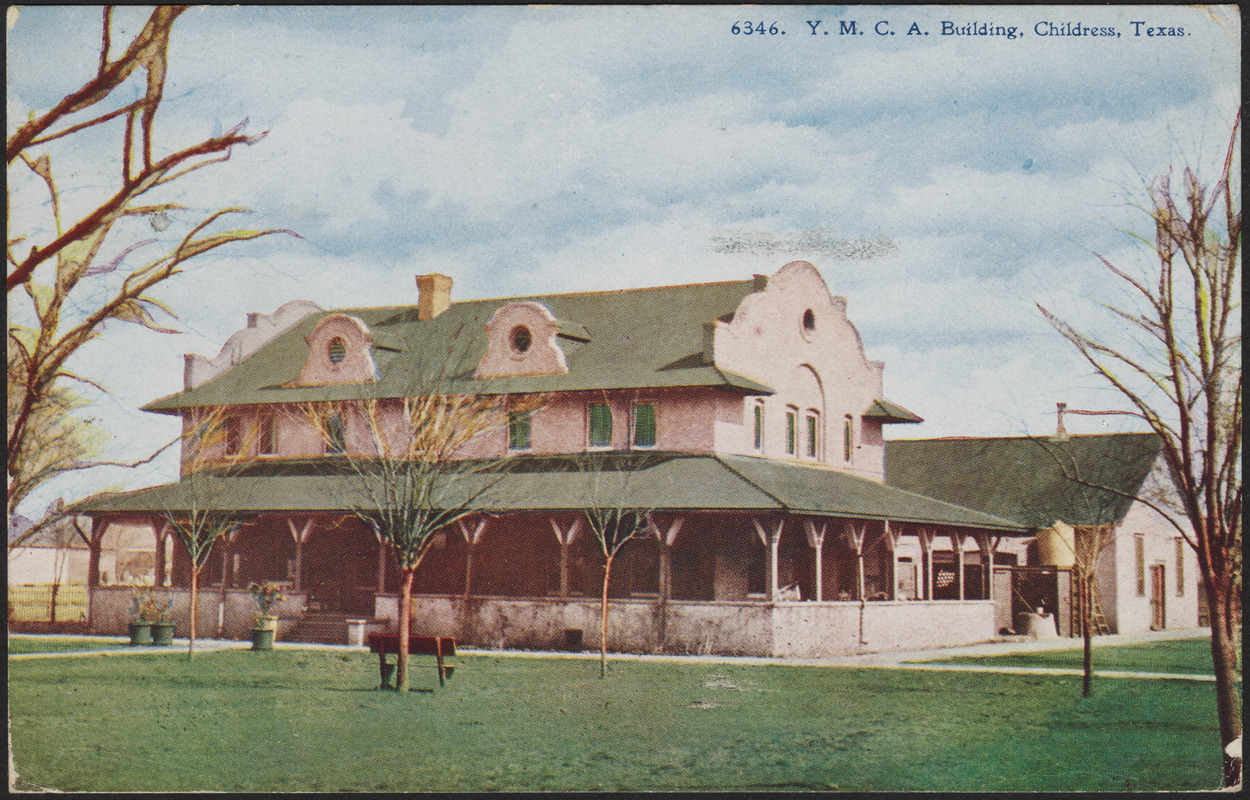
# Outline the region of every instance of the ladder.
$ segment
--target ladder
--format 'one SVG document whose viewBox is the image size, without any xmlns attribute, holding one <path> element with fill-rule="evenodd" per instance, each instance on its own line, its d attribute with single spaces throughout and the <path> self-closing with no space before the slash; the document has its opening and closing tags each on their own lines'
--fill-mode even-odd
<svg viewBox="0 0 1250 800">
<path fill-rule="evenodd" d="M 1107 635 L 1111 633 L 1111 629 L 1104 614 L 1103 609 L 1099 600 L 1099 596 L 1096 579 L 1092 584 L 1091 593 L 1091 610 L 1092 632 L 1095 635 Z"/>
<path fill-rule="evenodd" d="M 1106 618 L 1098 596 L 1097 581 L 1093 582 L 1089 592 L 1090 598 L 1085 598 L 1084 581 L 1077 579 L 1077 623 L 1074 627 L 1077 631 L 1081 630 L 1084 623 L 1083 609 L 1081 603 L 1090 602 L 1091 635 L 1106 635 L 1111 633 L 1111 628 Z"/>
</svg>

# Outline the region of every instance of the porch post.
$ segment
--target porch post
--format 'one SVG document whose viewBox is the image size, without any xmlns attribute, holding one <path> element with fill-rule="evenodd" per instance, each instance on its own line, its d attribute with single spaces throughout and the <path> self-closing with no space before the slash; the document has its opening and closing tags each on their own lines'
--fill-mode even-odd
<svg viewBox="0 0 1250 800">
<path fill-rule="evenodd" d="M 868 524 L 861 522 L 857 524 L 849 521 L 845 525 L 844 535 L 852 545 L 857 554 L 857 589 L 859 604 L 859 623 L 858 640 L 860 645 L 869 644 L 865 637 L 865 615 L 866 599 L 863 551 L 863 546 Z"/>
<path fill-rule="evenodd" d="M 924 600 L 933 600 L 932 553 L 933 530 L 926 528 L 920 528 L 917 533 L 922 555 L 921 595 Z"/>
<path fill-rule="evenodd" d="M 956 577 L 958 588 L 958 599 L 961 601 L 965 600 L 965 590 L 963 556 L 963 546 L 966 535 L 956 529 L 951 529 L 949 536 L 955 556 L 956 570 Z"/>
<path fill-rule="evenodd" d="M 387 550 L 387 540 L 382 536 L 381 531 L 375 528 L 375 537 L 378 543 L 377 552 L 376 583 L 376 594 L 383 594 L 385 590 L 386 562 Z"/>
<path fill-rule="evenodd" d="M 548 519 L 560 545 L 560 563 L 559 576 L 560 584 L 559 595 L 562 600 L 567 599 L 569 592 L 568 548 L 577 536 L 581 529 L 583 517 L 577 516 L 567 530 L 562 530 L 559 524 L 555 518 Z"/>
<path fill-rule="evenodd" d="M 866 593 L 864 569 L 863 548 L 867 527 L 865 523 L 858 524 L 847 522 L 844 534 L 857 556 L 857 599 L 864 602 Z"/>
<path fill-rule="evenodd" d="M 229 561 L 233 550 L 233 546 L 237 539 L 242 526 L 234 525 L 222 538 L 222 560 L 217 629 L 216 636 L 221 639 L 224 635 L 225 608 L 227 599 L 227 589 L 229 585 Z"/>
<path fill-rule="evenodd" d="M 984 599 L 992 600 L 993 553 L 998 543 L 997 536 L 993 540 L 983 532 L 976 532 L 974 537 L 980 553 L 982 564 L 984 595 Z"/>
<path fill-rule="evenodd" d="M 816 602 L 821 602 L 823 598 L 823 541 L 828 527 L 823 522 L 819 527 L 810 520 L 804 520 L 804 528 L 809 545 L 815 552 L 814 566 L 815 570 L 815 585 L 814 598 Z"/>
<path fill-rule="evenodd" d="M 661 530 L 648 513 L 648 524 L 652 533 L 656 536 L 659 546 L 659 573 L 658 577 L 659 589 L 659 607 L 660 615 L 658 637 L 658 648 L 661 652 L 665 650 L 667 643 L 667 620 L 668 604 L 671 597 L 672 570 L 671 565 L 671 549 L 684 522 L 684 518 L 678 516 L 672 520 L 665 530 Z"/>
<path fill-rule="evenodd" d="M 898 560 L 897 551 L 902 531 L 902 525 L 897 525 L 892 527 L 887 519 L 884 523 L 886 536 L 886 540 L 891 550 L 891 563 L 890 578 L 891 582 L 889 596 L 891 600 L 897 600 L 898 582 L 897 576 L 898 564 Z"/>
<path fill-rule="evenodd" d="M 155 537 L 156 547 L 154 561 L 155 565 L 154 584 L 158 587 L 164 587 L 167 572 L 166 555 L 166 545 L 171 528 L 168 521 L 158 517 L 153 517 L 149 521 Z"/>
<path fill-rule="evenodd" d="M 483 516 L 471 530 L 463 518 L 457 521 L 458 527 L 467 544 L 466 555 L 466 561 L 463 598 L 466 603 L 470 600 L 471 592 L 471 586 L 474 549 L 479 542 L 482 536 L 488 520 Z"/>
<path fill-rule="evenodd" d="M 665 530 L 661 530 L 648 515 L 648 523 L 652 532 L 656 537 L 660 547 L 659 556 L 659 593 L 662 602 L 667 602 L 671 597 L 671 583 L 672 579 L 671 558 L 671 549 L 680 530 L 684 523 L 684 517 L 675 517 Z"/>
<path fill-rule="evenodd" d="M 313 517 L 307 518 L 302 528 L 297 528 L 293 517 L 287 519 L 287 524 L 296 544 L 295 569 L 293 579 L 293 592 L 301 592 L 303 547 L 311 531 L 313 523 Z"/>
<path fill-rule="evenodd" d="M 777 522 L 776 530 L 765 530 L 763 525 L 756 519 L 751 520 L 762 542 L 768 548 L 768 562 L 767 567 L 768 585 L 767 590 L 771 602 L 775 603 L 779 601 L 779 575 L 778 554 L 780 537 L 784 524 L 784 518 Z"/>
</svg>

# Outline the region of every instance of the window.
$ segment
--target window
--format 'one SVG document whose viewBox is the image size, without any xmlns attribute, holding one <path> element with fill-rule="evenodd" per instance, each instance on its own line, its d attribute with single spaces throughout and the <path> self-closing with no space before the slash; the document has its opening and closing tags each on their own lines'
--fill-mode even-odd
<svg viewBox="0 0 1250 800">
<path fill-rule="evenodd" d="M 850 415 L 846 415 L 844 422 L 844 460 L 848 462 L 851 461 L 853 448 L 853 419 Z"/>
<path fill-rule="evenodd" d="M 270 414 L 263 414 L 258 417 L 257 428 L 258 443 L 257 445 L 258 455 L 272 455 L 277 454 L 277 431 L 274 416 Z"/>
<path fill-rule="evenodd" d="M 530 450 L 530 431 L 531 423 L 529 411 L 514 411 L 509 413 L 508 432 L 508 446 L 510 450 Z"/>
<path fill-rule="evenodd" d="M 334 337 L 329 341 L 327 353 L 329 360 L 334 364 L 338 364 L 345 360 L 346 352 L 346 341 L 341 337 Z"/>
<path fill-rule="evenodd" d="M 786 454 L 791 455 L 796 455 L 796 438 L 797 410 L 791 408 L 787 410 L 786 419 Z"/>
<path fill-rule="evenodd" d="M 1184 571 L 1185 555 L 1185 543 L 1183 538 L 1177 537 L 1175 540 L 1176 564 L 1175 572 L 1176 576 L 1176 596 L 1180 597 L 1184 596 L 1184 585 L 1185 575 Z"/>
<path fill-rule="evenodd" d="M 346 448 L 343 416 L 337 413 L 332 413 L 325 420 L 325 427 L 326 447 L 328 453 L 337 454 L 345 453 Z"/>
<path fill-rule="evenodd" d="M 656 443 L 656 430 L 655 407 L 653 403 L 638 403 L 633 406 L 632 414 L 633 440 L 633 447 L 653 447 Z"/>
<path fill-rule="evenodd" d="M 806 447 L 807 457 L 816 458 L 819 452 L 818 443 L 818 433 L 819 429 L 817 412 L 809 411 L 806 417 L 806 435 L 807 433 Z"/>
<path fill-rule="evenodd" d="M 764 405 L 762 401 L 757 401 L 754 405 L 754 446 L 756 451 L 762 451 L 764 440 Z"/>
<path fill-rule="evenodd" d="M 1145 549 L 1144 534 L 1135 534 L 1134 539 L 1136 570 L 1136 595 L 1140 597 L 1144 597 L 1146 593 L 1146 576 Z"/>
<path fill-rule="evenodd" d="M 513 349 L 516 353 L 521 354 L 527 352 L 532 343 L 532 335 L 528 327 L 521 325 L 516 325 L 510 332 L 510 342 Z"/>
<path fill-rule="evenodd" d="M 224 420 L 225 456 L 232 456 L 239 455 L 240 451 L 240 429 L 239 420 L 234 417 L 228 417 Z"/>
<path fill-rule="evenodd" d="M 612 442 L 612 420 L 610 404 L 605 403 L 591 403 L 589 407 L 589 446 L 594 447 L 610 447 Z"/>
</svg>

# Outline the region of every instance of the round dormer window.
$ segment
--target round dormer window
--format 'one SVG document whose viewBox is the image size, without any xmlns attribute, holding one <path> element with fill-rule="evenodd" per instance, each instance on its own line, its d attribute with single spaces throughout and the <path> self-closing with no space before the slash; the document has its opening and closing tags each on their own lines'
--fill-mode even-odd
<svg viewBox="0 0 1250 800">
<path fill-rule="evenodd" d="M 329 359 L 332 364 L 338 364 L 344 361 L 346 354 L 346 341 L 341 337 L 334 337 L 329 341 L 327 350 Z"/>
<path fill-rule="evenodd" d="M 810 338 L 814 332 L 816 327 L 816 319 L 813 310 L 809 308 L 805 310 L 802 316 L 802 333 L 805 338 Z"/>
<path fill-rule="evenodd" d="M 512 349 L 519 354 L 523 354 L 527 352 L 532 343 L 532 335 L 530 329 L 523 325 L 517 325 L 510 331 L 510 341 Z"/>
</svg>

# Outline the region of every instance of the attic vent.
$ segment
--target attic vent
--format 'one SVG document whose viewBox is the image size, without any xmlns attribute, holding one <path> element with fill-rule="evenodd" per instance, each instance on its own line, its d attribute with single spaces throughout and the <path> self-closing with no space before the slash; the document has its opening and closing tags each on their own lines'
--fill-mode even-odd
<svg viewBox="0 0 1250 800">
<path fill-rule="evenodd" d="M 346 356 L 346 343 L 342 337 L 335 337 L 328 343 L 328 356 L 331 363 L 338 364 L 342 362 Z"/>
<path fill-rule="evenodd" d="M 810 309 L 807 309 L 803 315 L 803 326 L 806 331 L 814 331 L 816 324 L 814 312 Z"/>
</svg>

